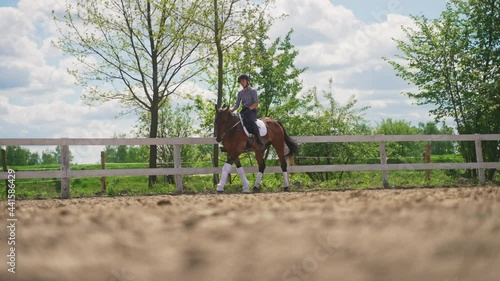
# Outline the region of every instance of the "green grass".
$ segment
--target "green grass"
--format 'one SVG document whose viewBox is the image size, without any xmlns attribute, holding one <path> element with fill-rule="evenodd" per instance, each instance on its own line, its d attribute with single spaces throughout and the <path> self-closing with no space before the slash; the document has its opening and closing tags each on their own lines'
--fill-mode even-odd
<svg viewBox="0 0 500 281">
<path fill-rule="evenodd" d="M 60 164 L 50 164 L 48 165 L 44 165 L 22 166 L 10 166 L 9 168 L 13 169 L 16 171 L 39 171 L 60 170 Z M 145 163 L 106 163 L 106 169 L 118 169 L 147 168 L 149 164 Z M 71 166 L 71 170 L 97 170 L 101 169 L 101 164 L 76 164 Z"/>
<path fill-rule="evenodd" d="M 158 183 L 152 187 L 148 187 L 148 176 L 131 176 L 127 177 L 106 177 L 106 192 L 101 189 L 101 178 L 79 178 L 70 180 L 71 197 L 111 196 L 132 195 L 175 194 L 175 186 L 167 176 L 158 176 Z M 352 172 L 344 172 L 340 179 L 340 172 L 330 174 L 331 180 L 324 182 L 314 182 L 304 173 L 290 174 L 291 191 L 326 190 L 337 190 L 359 188 L 375 188 L 382 187 L 381 171 L 354 171 Z M 433 170 L 429 181 L 425 181 L 425 171 L 389 171 L 389 185 L 395 188 L 418 187 L 469 186 L 477 185 L 478 181 L 464 178 L 465 170 Z M 60 179 L 16 179 L 16 198 L 30 198 L 35 199 L 56 198 L 60 197 Z M 207 193 L 216 193 L 212 183 L 212 175 L 183 176 L 184 193 L 202 194 Z M 273 174 L 264 174 L 262 185 L 262 192 L 278 192 L 282 190 L 283 178 L 281 173 Z M 242 189 L 242 182 L 237 174 L 231 174 L 229 178 L 225 189 L 226 193 L 240 193 Z M 59 165 L 39 165 L 35 166 L 9 167 L 17 171 L 59 170 Z M 106 169 L 147 168 L 147 163 L 132 163 L 118 164 L 110 163 L 106 165 Z M 454 155 L 433 156 L 432 162 L 463 162 L 460 156 Z M 95 170 L 100 169 L 100 164 L 87 164 L 83 165 L 72 165 L 71 170 Z M 246 174 L 251 185 L 255 180 L 256 174 Z M 5 199 L 6 195 L 3 188 L 1 188 L 0 199 Z M 494 185 L 500 183 L 500 173 L 497 174 Z M 244 166 L 249 165 L 243 162 Z"/>
</svg>

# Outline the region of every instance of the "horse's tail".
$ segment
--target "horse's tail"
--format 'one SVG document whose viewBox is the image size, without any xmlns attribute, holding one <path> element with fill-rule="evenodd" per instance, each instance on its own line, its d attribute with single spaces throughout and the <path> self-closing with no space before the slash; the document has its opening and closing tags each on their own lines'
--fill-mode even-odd
<svg viewBox="0 0 500 281">
<path fill-rule="evenodd" d="M 282 127 L 284 134 L 284 140 L 288 148 L 288 153 L 286 154 L 285 155 L 286 158 L 290 158 L 289 157 L 297 154 L 298 152 L 298 146 L 296 142 L 291 138 L 288 135 L 282 123 L 278 119 L 278 124 Z"/>
</svg>

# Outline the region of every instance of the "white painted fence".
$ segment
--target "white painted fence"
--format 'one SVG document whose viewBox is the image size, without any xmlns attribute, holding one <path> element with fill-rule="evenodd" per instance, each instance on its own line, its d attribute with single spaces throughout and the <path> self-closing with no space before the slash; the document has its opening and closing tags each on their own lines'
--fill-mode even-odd
<svg viewBox="0 0 500 281">
<path fill-rule="evenodd" d="M 124 139 L 110 138 L 106 139 L 102 138 L 97 139 L 77 138 L 41 139 L 0 139 L 0 146 L 62 146 L 61 156 L 62 162 L 60 171 L 16 171 L 16 178 L 61 178 L 61 197 L 66 198 L 70 197 L 70 178 L 77 178 L 113 176 L 171 175 L 175 175 L 177 193 L 182 191 L 182 175 L 205 174 L 213 174 L 220 173 L 220 167 L 200 168 L 181 168 L 180 145 L 209 144 L 216 144 L 215 138 L 180 138 L 156 139 L 146 138 L 140 139 L 136 138 Z M 382 171 L 382 178 L 384 186 L 388 185 L 388 170 L 422 170 L 445 169 L 478 169 L 480 183 L 485 184 L 484 170 L 493 168 L 500 169 L 500 162 L 483 162 L 481 141 L 500 141 L 500 134 L 475 135 L 383 135 L 361 136 L 303 136 L 291 137 L 299 143 L 362 142 L 376 142 L 380 143 L 381 164 L 318 165 L 302 166 L 292 166 L 287 170 L 291 173 L 306 172 L 360 171 Z M 174 145 L 174 168 L 91 170 L 82 170 L 72 171 L 69 161 L 69 146 L 76 145 L 114 145 Z M 474 163 L 423 163 L 401 164 L 387 164 L 385 142 L 415 142 L 418 141 L 474 141 L 478 161 Z M 280 166 L 266 167 L 266 172 L 281 173 Z M 259 172 L 257 167 L 247 167 L 245 172 L 252 173 Z M 8 172 L 0 172 L 0 179 L 7 179 Z M 232 174 L 236 171 L 233 166 Z"/>
</svg>

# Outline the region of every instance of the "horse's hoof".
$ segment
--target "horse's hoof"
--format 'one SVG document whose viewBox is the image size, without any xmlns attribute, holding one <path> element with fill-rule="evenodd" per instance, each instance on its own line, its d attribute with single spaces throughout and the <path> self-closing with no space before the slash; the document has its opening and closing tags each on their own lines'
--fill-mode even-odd
<svg viewBox="0 0 500 281">
<path fill-rule="evenodd" d="M 261 191 L 262 190 L 258 187 L 256 187 L 254 186 L 252 190 L 254 194 L 255 193 L 260 193 Z"/>
<path fill-rule="evenodd" d="M 284 192 L 289 192 L 290 191 L 289 187 L 284 187 Z"/>
<path fill-rule="evenodd" d="M 244 189 L 243 194 L 250 194 L 250 191 L 249 190 L 245 190 Z"/>
<path fill-rule="evenodd" d="M 222 194 L 225 192 L 223 190 L 221 191 L 222 190 L 217 190 L 217 194 Z"/>
</svg>

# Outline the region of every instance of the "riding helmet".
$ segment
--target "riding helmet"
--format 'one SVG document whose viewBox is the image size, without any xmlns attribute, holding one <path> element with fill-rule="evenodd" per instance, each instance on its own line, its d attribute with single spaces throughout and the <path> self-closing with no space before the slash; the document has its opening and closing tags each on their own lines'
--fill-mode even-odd
<svg viewBox="0 0 500 281">
<path fill-rule="evenodd" d="M 246 74 L 241 74 L 238 78 L 238 82 L 241 82 L 241 80 L 246 80 L 248 83 L 250 80 L 250 76 Z"/>
</svg>

